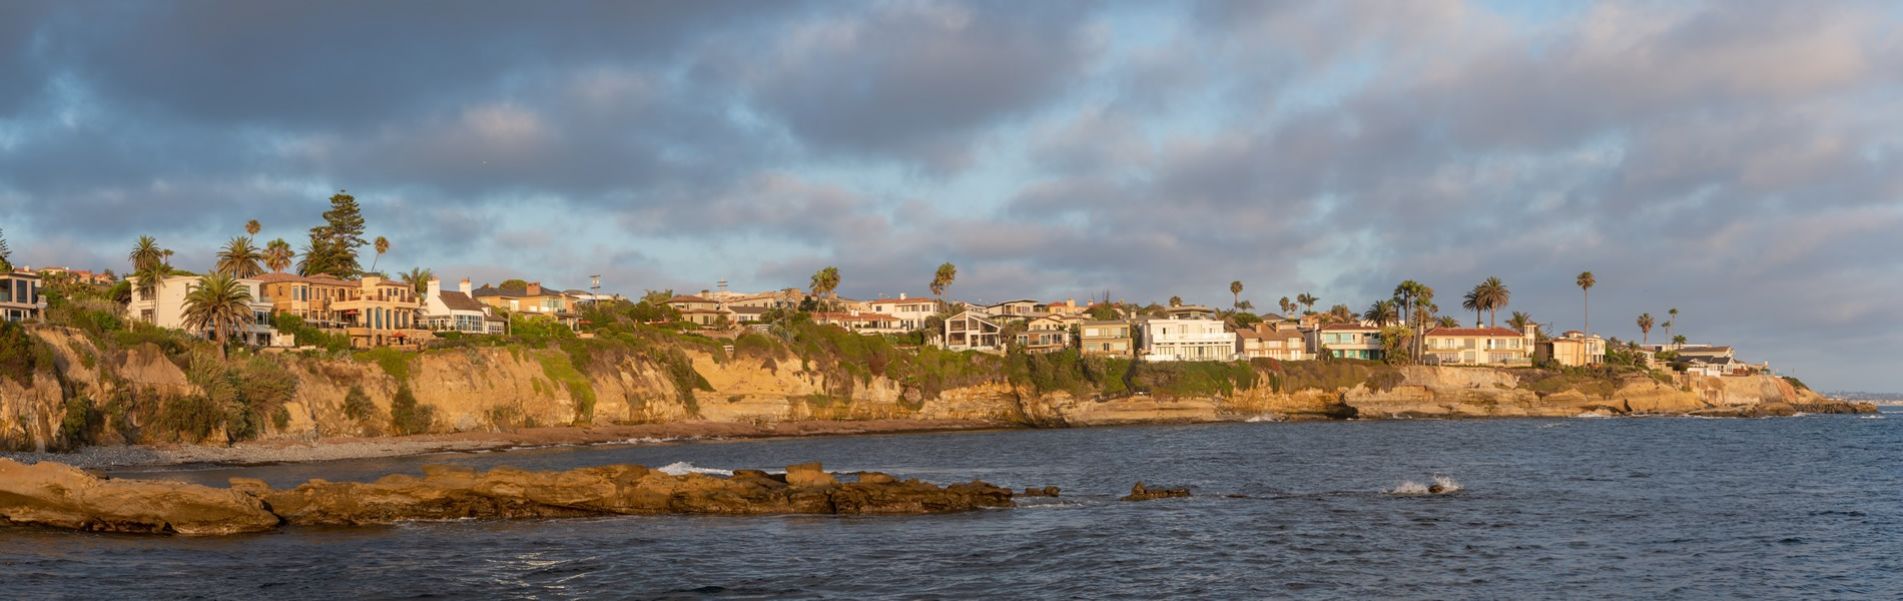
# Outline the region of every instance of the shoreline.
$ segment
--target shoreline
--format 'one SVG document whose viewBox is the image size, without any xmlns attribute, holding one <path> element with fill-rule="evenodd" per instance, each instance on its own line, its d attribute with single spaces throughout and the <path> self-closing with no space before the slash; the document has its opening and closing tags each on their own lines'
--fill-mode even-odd
<svg viewBox="0 0 1903 601">
<path fill-rule="evenodd" d="M 29 463 L 51 461 L 91 470 L 116 470 L 193 465 L 212 467 L 235 467 L 418 456 L 436 453 L 468 453 L 522 450 L 560 446 L 639 444 L 1021 429 L 1039 429 L 1025 424 L 953 419 L 882 419 L 857 421 L 807 420 L 759 424 L 699 421 L 607 426 L 552 426 L 493 432 L 469 432 L 376 437 L 339 437 L 251 441 L 222 446 L 185 444 L 89 446 L 73 452 L 0 452 L 0 458 Z M 1639 414 L 1582 414 L 1570 416 L 1517 416 L 1403 415 L 1343 420 L 1280 419 L 1168 420 L 1069 425 L 1056 429 L 1185 424 L 1260 423 L 1290 423 L 1320 421 L 1378 421 L 1656 418 L 1743 419 L 1866 413 L 1839 409 L 1774 413 L 1739 411 Z"/>
</svg>

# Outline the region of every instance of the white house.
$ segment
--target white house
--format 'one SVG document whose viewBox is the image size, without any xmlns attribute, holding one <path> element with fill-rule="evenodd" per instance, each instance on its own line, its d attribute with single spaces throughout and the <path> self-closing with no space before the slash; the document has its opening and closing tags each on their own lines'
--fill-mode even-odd
<svg viewBox="0 0 1903 601">
<path fill-rule="evenodd" d="M 948 350 L 976 350 L 997 352 L 1003 350 L 1002 326 L 977 311 L 964 311 L 947 319 L 944 324 L 943 343 Z"/>
<path fill-rule="evenodd" d="M 41 278 L 37 275 L 25 272 L 0 273 L 0 320 L 17 322 L 38 319 L 42 317 L 47 305 L 46 301 L 41 295 Z"/>
<path fill-rule="evenodd" d="M 199 285 L 201 277 L 193 275 L 171 275 L 163 278 L 155 286 L 151 297 L 142 294 L 136 282 L 132 287 L 132 299 L 128 306 L 128 313 L 133 319 L 161 327 L 189 331 L 195 335 L 209 339 L 213 338 L 209 330 L 194 330 L 186 326 L 184 315 L 186 296 Z M 236 281 L 250 292 L 252 300 L 248 303 L 253 318 L 240 327 L 236 335 L 238 341 L 252 346 L 295 347 L 295 336 L 276 331 L 273 322 L 273 303 L 263 293 L 263 283 L 258 279 L 244 278 Z"/>
<path fill-rule="evenodd" d="M 900 328 L 907 331 L 922 330 L 925 326 L 927 319 L 939 312 L 939 302 L 929 298 L 910 298 L 902 292 L 897 298 L 887 298 L 870 301 L 870 312 L 892 316 L 898 320 Z"/>
<path fill-rule="evenodd" d="M 423 325 L 434 332 L 451 331 L 475 335 L 506 334 L 506 322 L 494 315 L 491 308 L 471 297 L 472 287 L 470 280 L 466 278 L 460 282 L 458 291 L 442 292 L 439 279 L 433 278 L 428 281 L 423 316 Z"/>
<path fill-rule="evenodd" d="M 1150 361 L 1225 361 L 1233 359 L 1237 349 L 1237 339 L 1235 333 L 1226 331 L 1222 321 L 1207 319 L 1150 319 L 1142 322 L 1141 327 L 1144 359 Z"/>
</svg>

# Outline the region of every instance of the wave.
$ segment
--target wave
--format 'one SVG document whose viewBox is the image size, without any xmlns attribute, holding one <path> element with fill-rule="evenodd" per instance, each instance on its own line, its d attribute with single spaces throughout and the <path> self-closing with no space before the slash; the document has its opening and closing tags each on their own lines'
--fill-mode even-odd
<svg viewBox="0 0 1903 601">
<path fill-rule="evenodd" d="M 1603 419 L 1612 418 L 1615 416 L 1609 412 L 1599 411 L 1587 411 L 1576 415 L 1575 418 L 1596 418 Z"/>
<path fill-rule="evenodd" d="M 1255 415 L 1245 420 L 1245 423 L 1269 423 L 1286 421 L 1281 416 L 1270 414 Z"/>
<path fill-rule="evenodd" d="M 675 476 L 691 474 L 700 474 L 730 476 L 734 473 L 730 470 L 714 468 L 704 468 L 685 461 L 680 461 L 658 468 L 658 471 Z"/>
<path fill-rule="evenodd" d="M 1404 481 L 1393 489 L 1385 491 L 1389 494 L 1400 495 L 1416 495 L 1449 494 L 1462 490 L 1463 486 L 1451 477 L 1443 475 L 1435 475 L 1432 479 L 1431 484 L 1424 484 L 1410 480 Z"/>
</svg>

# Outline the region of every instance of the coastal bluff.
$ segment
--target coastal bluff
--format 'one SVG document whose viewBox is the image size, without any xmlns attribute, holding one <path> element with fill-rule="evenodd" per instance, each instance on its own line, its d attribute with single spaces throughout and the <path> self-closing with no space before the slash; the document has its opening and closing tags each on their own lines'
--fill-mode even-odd
<svg viewBox="0 0 1903 601">
<path fill-rule="evenodd" d="M 599 345 L 574 347 L 472 346 L 415 353 L 267 354 L 241 360 L 172 353 L 150 343 L 103 349 L 75 330 L 37 328 L 51 362 L 24 379 L 0 378 L 0 449 L 43 450 L 91 445 L 374 437 L 413 433 L 503 432 L 524 428 L 696 423 L 765 425 L 794 423 L 908 420 L 1004 427 L 1069 427 L 1123 424 L 1338 419 L 1548 417 L 1591 415 L 1684 415 L 1751 416 L 1874 411 L 1874 407 L 1838 402 L 1774 376 L 1724 377 L 1469 367 L 1397 366 L 1355 361 L 1113 365 L 1057 365 L 1055 359 L 966 356 L 937 351 L 901 366 L 892 355 L 860 359 L 717 345 L 653 348 Z M 218 379 L 205 376 L 213 361 L 260 369 L 279 398 L 261 400 L 225 390 L 236 370 Z M 182 428 L 178 408 L 202 407 L 231 414 Z M 960 361 L 956 369 L 919 367 L 929 361 Z"/>
</svg>

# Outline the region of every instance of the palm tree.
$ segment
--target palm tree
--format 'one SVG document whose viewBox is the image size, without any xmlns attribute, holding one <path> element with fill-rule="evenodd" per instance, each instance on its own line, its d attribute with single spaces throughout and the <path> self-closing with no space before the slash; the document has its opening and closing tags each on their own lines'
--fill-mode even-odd
<svg viewBox="0 0 1903 601">
<path fill-rule="evenodd" d="M 1643 313 L 1637 319 L 1637 325 L 1641 330 L 1644 343 L 1649 344 L 1649 332 L 1653 329 L 1654 323 L 1654 318 L 1648 313 Z"/>
<path fill-rule="evenodd" d="M 1490 327 L 1497 327 L 1497 311 L 1510 303 L 1510 291 L 1498 277 L 1489 277 L 1476 287 L 1476 292 L 1479 296 L 1478 301 L 1489 313 L 1488 323 Z"/>
<path fill-rule="evenodd" d="M 186 326 L 195 330 L 212 330 L 223 356 L 229 334 L 237 330 L 241 325 L 250 321 L 252 314 L 249 304 L 252 298 L 248 289 L 235 278 L 223 273 L 201 277 L 198 286 L 185 295 L 183 318 Z"/>
<path fill-rule="evenodd" d="M 1305 311 L 1312 313 L 1314 305 L 1319 302 L 1318 298 L 1306 292 L 1297 295 L 1296 302 L 1304 306 Z"/>
<path fill-rule="evenodd" d="M 1393 293 L 1393 297 L 1399 305 L 1403 316 L 1409 325 L 1408 333 L 1418 344 L 1422 336 L 1414 330 L 1423 326 L 1422 319 L 1417 319 L 1415 310 L 1424 296 L 1431 297 L 1431 290 L 1425 286 L 1416 281 L 1410 279 L 1404 281 L 1397 285 Z M 1413 356 L 1419 356 L 1420 348 L 1413 348 Z"/>
<path fill-rule="evenodd" d="M 1518 331 L 1524 333 L 1529 325 L 1535 323 L 1528 313 L 1517 311 L 1513 311 L 1509 320 L 1509 326 Z"/>
<path fill-rule="evenodd" d="M 214 271 L 237 278 L 248 278 L 260 274 L 263 270 L 260 266 L 261 255 L 256 248 L 252 246 L 252 239 L 246 236 L 232 238 L 226 247 L 218 253 L 218 261 Z"/>
<path fill-rule="evenodd" d="M 839 271 L 836 266 L 828 266 L 817 271 L 812 277 L 810 283 L 811 292 L 815 297 L 822 296 L 830 298 L 839 285 L 841 279 Z"/>
<path fill-rule="evenodd" d="M 261 225 L 259 221 L 255 219 L 251 219 L 245 225 L 245 229 L 248 235 L 254 236 L 258 235 L 261 230 Z"/>
<path fill-rule="evenodd" d="M 376 255 L 373 261 L 371 272 L 375 272 L 377 264 L 382 256 L 390 249 L 390 242 L 384 236 L 378 236 L 374 241 L 373 245 Z"/>
<path fill-rule="evenodd" d="M 156 245 L 155 239 L 148 235 L 140 235 L 134 249 L 128 254 L 128 260 L 132 262 L 136 272 L 150 265 L 156 265 L 164 259 L 164 251 Z"/>
<path fill-rule="evenodd" d="M 1381 300 L 1372 304 L 1363 315 L 1364 319 L 1374 322 L 1377 326 L 1384 327 L 1398 320 L 1400 315 L 1398 302 L 1391 300 Z"/>
<path fill-rule="evenodd" d="M 956 266 L 949 262 L 945 262 L 938 266 L 931 281 L 930 288 L 934 295 L 942 301 L 943 292 L 955 281 L 957 273 Z"/>
<path fill-rule="evenodd" d="M 1596 280 L 1592 272 L 1586 271 L 1579 274 L 1576 279 L 1576 285 L 1581 288 L 1584 301 L 1584 324 L 1586 333 L 1590 333 L 1589 306 L 1589 290 L 1596 284 Z"/>
<path fill-rule="evenodd" d="M 1674 335 L 1672 339 L 1675 347 L 1680 347 L 1684 346 L 1687 342 L 1687 338 L 1683 335 Z"/>
<path fill-rule="evenodd" d="M 1679 309 L 1675 307 L 1668 310 L 1668 314 L 1671 318 L 1664 324 L 1664 328 L 1668 336 L 1672 335 L 1672 330 L 1675 326 L 1675 322 L 1679 315 Z"/>
<path fill-rule="evenodd" d="M 410 270 L 409 272 L 401 274 L 401 279 L 403 283 L 412 287 L 419 297 L 427 294 L 428 282 L 435 278 L 432 270 L 418 267 Z"/>
<path fill-rule="evenodd" d="M 1445 328 L 1456 328 L 1460 327 L 1460 323 L 1457 318 L 1450 316 L 1440 316 L 1436 321 L 1437 326 Z"/>
<path fill-rule="evenodd" d="M 1296 304 L 1287 297 L 1285 296 L 1280 298 L 1278 305 L 1280 308 L 1284 317 L 1285 317 L 1293 313 L 1295 305 Z"/>
<path fill-rule="evenodd" d="M 1484 302 L 1481 287 L 1477 285 L 1474 289 L 1463 295 L 1462 308 L 1475 311 L 1476 316 L 1475 327 L 1481 326 L 1481 312 L 1484 308 Z"/>
<path fill-rule="evenodd" d="M 267 243 L 262 255 L 265 266 L 272 271 L 280 273 L 291 266 L 295 253 L 290 245 L 282 237 Z"/>
<path fill-rule="evenodd" d="M 1344 304 L 1337 304 L 1330 309 L 1327 315 L 1330 321 L 1340 323 L 1354 322 L 1356 319 L 1356 315 L 1353 310 Z"/>
<path fill-rule="evenodd" d="M 1244 290 L 1244 285 L 1240 280 L 1230 282 L 1229 289 L 1232 293 L 1232 307 L 1239 307 L 1241 301 L 1239 297 L 1240 292 Z"/>
<path fill-rule="evenodd" d="M 1183 299 L 1179 296 L 1173 296 L 1168 299 L 1168 306 L 1172 308 L 1181 307 L 1183 304 Z"/>
</svg>

